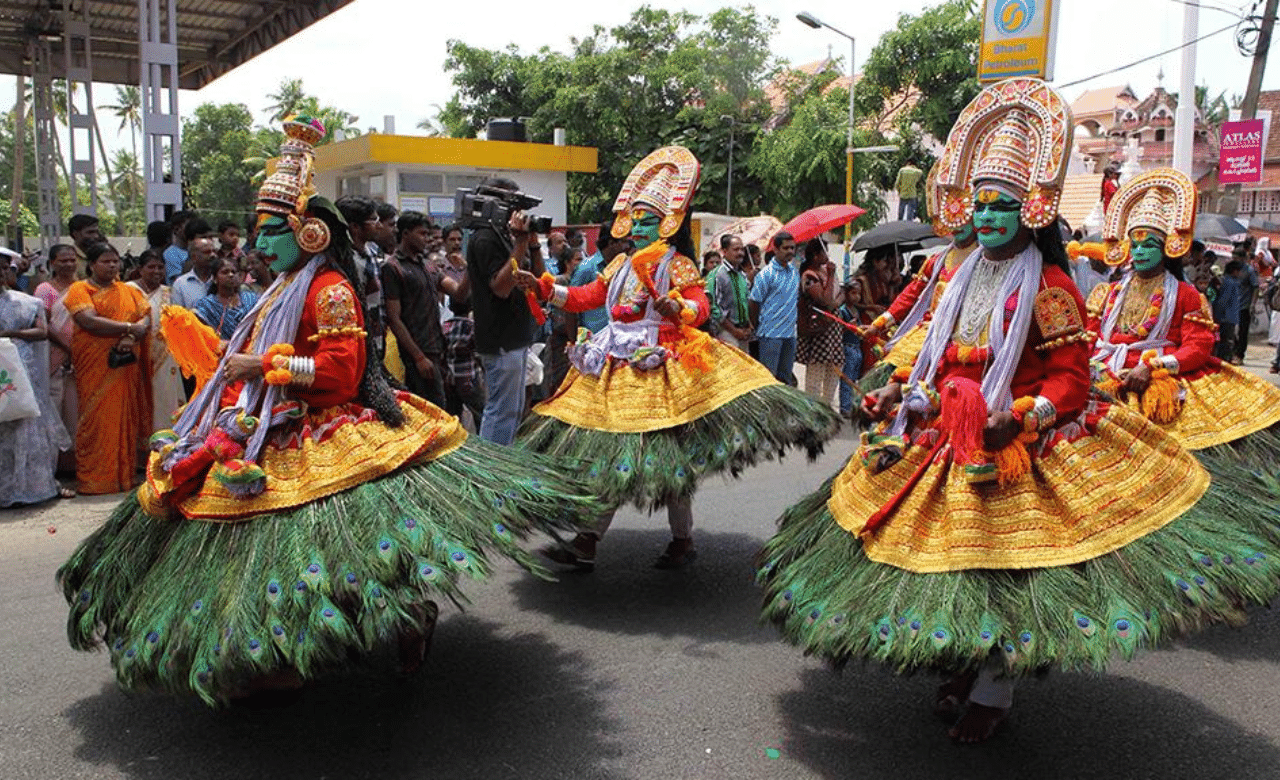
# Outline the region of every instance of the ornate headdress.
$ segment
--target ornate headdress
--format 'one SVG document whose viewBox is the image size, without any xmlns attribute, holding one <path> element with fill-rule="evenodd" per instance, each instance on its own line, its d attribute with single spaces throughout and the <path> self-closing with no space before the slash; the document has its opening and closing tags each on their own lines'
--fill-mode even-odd
<svg viewBox="0 0 1280 780">
<path fill-rule="evenodd" d="M 935 162 L 926 176 L 925 193 L 927 211 L 935 234 L 942 238 L 950 238 L 953 231 L 946 226 L 940 219 L 942 208 L 941 192 L 937 181 L 940 168 L 939 162 Z"/>
<path fill-rule="evenodd" d="M 319 120 L 303 115 L 295 115 L 285 121 L 283 128 L 286 137 L 280 148 L 280 154 L 276 166 L 260 187 L 256 209 L 259 214 L 258 225 L 272 217 L 284 217 L 293 230 L 300 248 L 313 255 L 324 251 L 329 245 L 331 237 L 328 226 L 321 220 L 308 215 L 308 204 L 316 192 L 313 182 L 314 147 L 325 135 L 325 127 Z"/>
<path fill-rule="evenodd" d="M 682 146 L 667 146 L 652 152 L 635 166 L 626 180 L 613 206 L 613 212 L 617 215 L 611 232 L 614 237 L 621 238 L 629 235 L 632 227 L 631 211 L 636 205 L 648 206 L 663 217 L 658 230 L 661 237 L 670 238 L 679 228 L 700 180 L 700 164 L 692 152 Z"/>
<path fill-rule="evenodd" d="M 961 113 L 949 135 L 937 168 L 937 219 L 947 230 L 956 230 L 972 217 L 974 189 L 980 181 L 1022 200 L 1021 223 L 1029 228 L 1042 228 L 1055 222 L 1069 158 L 1072 122 L 1071 111 L 1062 96 L 1042 80 L 1016 77 L 987 86 Z"/>
<path fill-rule="evenodd" d="M 1104 261 L 1110 265 L 1120 265 L 1129 256 L 1129 239 L 1137 231 L 1155 231 L 1165 238 L 1164 252 L 1169 257 L 1180 257 L 1190 250 L 1195 227 L 1197 192 L 1194 184 L 1187 175 L 1173 168 L 1160 168 L 1139 175 L 1124 184 L 1113 197 L 1104 223 L 1103 236 L 1105 247 Z"/>
</svg>

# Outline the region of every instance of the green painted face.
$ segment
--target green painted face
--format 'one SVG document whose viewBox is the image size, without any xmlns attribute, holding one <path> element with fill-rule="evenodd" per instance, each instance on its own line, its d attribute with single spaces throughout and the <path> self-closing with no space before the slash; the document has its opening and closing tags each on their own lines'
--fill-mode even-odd
<svg viewBox="0 0 1280 780">
<path fill-rule="evenodd" d="M 633 223 L 631 231 L 631 237 L 634 242 L 636 249 L 642 249 L 659 240 L 659 230 L 661 219 L 659 215 L 643 210 L 637 210 L 633 217 Z"/>
<path fill-rule="evenodd" d="M 953 243 L 958 246 L 964 246 L 972 242 L 974 235 L 974 226 L 972 221 L 966 223 L 960 228 L 952 232 Z"/>
<path fill-rule="evenodd" d="M 298 262 L 301 251 L 294 234 L 287 221 L 281 217 L 272 217 L 261 224 L 254 247 L 263 253 L 264 259 L 273 271 L 280 273 L 291 270 Z"/>
<path fill-rule="evenodd" d="M 1149 271 L 1161 265 L 1164 259 L 1164 240 L 1154 233 L 1148 233 L 1142 241 L 1132 241 L 1130 250 L 1134 268 L 1139 271 Z"/>
<path fill-rule="evenodd" d="M 992 249 L 1004 246 L 1016 237 L 1020 228 L 1020 218 L 1021 202 L 1003 194 L 995 195 L 989 190 L 981 190 L 975 200 L 972 223 L 977 233 L 979 243 L 985 248 Z"/>
</svg>

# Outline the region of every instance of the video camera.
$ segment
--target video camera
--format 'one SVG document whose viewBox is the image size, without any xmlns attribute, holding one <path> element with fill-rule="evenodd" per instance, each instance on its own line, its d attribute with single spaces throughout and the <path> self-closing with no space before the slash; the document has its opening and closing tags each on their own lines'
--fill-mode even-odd
<svg viewBox="0 0 1280 780">
<path fill-rule="evenodd" d="M 454 217 L 456 222 L 466 229 L 488 226 L 503 234 L 514 211 L 527 211 L 541 204 L 542 199 L 519 192 L 490 186 L 481 186 L 474 189 L 461 188 L 456 191 Z M 529 214 L 529 229 L 531 233 L 546 234 L 550 232 L 553 224 L 551 216 Z"/>
</svg>

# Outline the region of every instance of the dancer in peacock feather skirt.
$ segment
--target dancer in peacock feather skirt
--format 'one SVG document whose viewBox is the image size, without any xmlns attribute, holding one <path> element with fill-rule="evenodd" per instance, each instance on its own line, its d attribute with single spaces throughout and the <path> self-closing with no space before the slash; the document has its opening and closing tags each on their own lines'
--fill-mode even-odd
<svg viewBox="0 0 1280 780">
<path fill-rule="evenodd" d="M 635 167 L 615 204 L 614 236 L 631 236 L 638 249 L 632 256 L 618 255 L 594 283 L 570 289 L 528 276 L 523 282 L 551 303 L 573 313 L 607 305 L 610 323 L 598 333 L 580 332 L 579 343 L 569 346 L 570 373 L 553 397 L 535 407 L 518 436 L 517 444 L 533 451 L 568 457 L 587 463 L 587 477 L 599 497 L 613 508 L 628 501 L 643 509 L 667 505 L 673 539 L 656 563 L 661 568 L 677 567 L 693 559 L 691 499 L 699 480 L 718 472 L 736 473 L 761 458 L 780 454 L 791 446 L 803 446 L 812 458 L 840 424 L 833 410 L 776 381 L 757 361 L 697 329 L 710 312 L 697 265 L 689 258 L 687 206 L 698 181 L 698 161 L 682 147 L 666 147 L 653 153 Z M 573 541 L 546 551 L 554 561 L 588 569 L 594 565 L 595 546 L 613 516 L 609 513 L 592 532 L 580 533 Z"/>
<path fill-rule="evenodd" d="M 70 607 L 69 640 L 79 650 L 105 644 L 122 687 L 196 694 L 212 705 L 263 687 L 290 685 L 341 668 L 387 644 L 399 644 L 405 667 L 419 664 L 436 617 L 435 598 L 460 599 L 460 580 L 486 576 L 494 557 L 504 556 L 535 572 L 545 572 L 517 541 L 535 531 L 572 530 L 601 510 L 559 463 L 468 438 L 456 419 L 417 397 L 388 389 L 369 353 L 346 227 L 333 205 L 309 191 L 311 147 L 321 132 L 316 124 L 301 118 L 288 123 L 281 161 L 260 192 L 258 245 L 280 275 L 239 327 L 218 360 L 218 338 L 180 310 L 166 310 L 165 333 L 181 360 L 204 380 L 171 429 L 154 434 L 146 483 L 83 542 L 57 574 Z"/>
<path fill-rule="evenodd" d="M 940 162 L 944 218 L 957 227 L 971 214 L 982 246 L 962 262 L 938 303 L 926 339 L 905 383 L 892 383 L 867 399 L 868 412 L 884 421 L 837 476 L 786 513 L 761 555 L 759 577 L 765 588 L 764 615 L 791 641 L 838 664 L 857 659 L 879 661 L 900 672 L 929 668 L 956 676 L 939 691 L 938 704 L 957 719 L 951 735 L 964 741 L 981 741 L 991 734 L 1012 703 L 1012 679 L 1046 668 L 1102 669 L 1117 651 L 1124 657 L 1215 621 L 1240 621 L 1248 604 L 1266 603 L 1280 588 L 1280 529 L 1272 510 L 1280 494 L 1275 480 L 1242 470 L 1234 481 L 1219 480 L 1169 434 L 1123 404 L 1110 403 L 1091 389 L 1084 301 L 1067 274 L 1065 256 L 1054 219 L 1071 124 L 1065 101 L 1042 81 L 1015 78 L 990 86 L 960 115 Z"/>
</svg>

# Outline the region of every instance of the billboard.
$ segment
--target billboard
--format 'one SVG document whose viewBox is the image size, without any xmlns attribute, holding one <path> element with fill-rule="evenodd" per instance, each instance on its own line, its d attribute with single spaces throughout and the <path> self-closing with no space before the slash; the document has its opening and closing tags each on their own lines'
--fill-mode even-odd
<svg viewBox="0 0 1280 780">
<path fill-rule="evenodd" d="M 1057 15 L 1059 0 L 983 0 L 983 31 L 977 66 L 979 82 L 990 82 L 1012 77 L 1033 77 L 1052 80 L 1056 41 Z"/>
<path fill-rule="evenodd" d="M 1222 124 L 1218 182 L 1222 184 L 1255 184 L 1261 182 L 1263 170 L 1264 119 L 1254 119 L 1245 121 L 1226 122 Z"/>
</svg>

